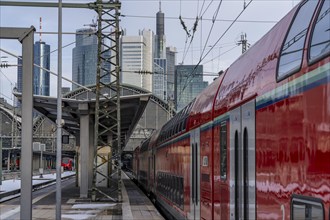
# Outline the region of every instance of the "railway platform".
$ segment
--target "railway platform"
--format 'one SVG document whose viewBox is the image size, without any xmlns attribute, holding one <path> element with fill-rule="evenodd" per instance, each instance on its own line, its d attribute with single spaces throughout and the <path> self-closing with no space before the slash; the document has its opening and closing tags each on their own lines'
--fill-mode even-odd
<svg viewBox="0 0 330 220">
<path fill-rule="evenodd" d="M 156 220 L 160 220 L 164 219 L 147 196 L 143 193 L 129 177 L 123 172 L 122 175 L 123 184 L 122 189 L 122 203 L 115 203 L 111 201 L 103 200 L 93 202 L 89 199 L 85 199 L 79 198 L 79 187 L 76 187 L 75 182 L 75 178 L 70 178 L 68 176 L 66 181 L 62 182 L 62 193 L 61 212 L 62 220 L 78 219 L 117 220 L 131 220 L 146 220 L 151 219 Z M 33 219 L 55 219 L 56 213 L 56 194 L 55 183 L 53 188 L 38 191 L 38 195 L 33 196 L 32 207 L 32 213 Z M 3 202 L 0 202 L 0 208 L 1 210 L 0 219 L 20 219 L 20 203 L 19 198 L 9 200 L 2 197 Z M 5 190 L 2 184 L 1 193 L 3 194 Z M 111 193 L 117 193 L 115 190 Z M 48 178 L 46 174 L 44 178 Z"/>
</svg>

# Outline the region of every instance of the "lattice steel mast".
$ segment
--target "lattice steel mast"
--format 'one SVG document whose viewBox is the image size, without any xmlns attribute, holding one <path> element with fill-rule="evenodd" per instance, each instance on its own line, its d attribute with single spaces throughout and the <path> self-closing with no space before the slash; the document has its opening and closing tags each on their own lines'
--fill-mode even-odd
<svg viewBox="0 0 330 220">
<path fill-rule="evenodd" d="M 94 164 L 93 171 L 92 194 L 92 200 L 95 201 L 97 196 L 97 192 L 110 199 L 120 202 L 122 201 L 121 184 L 121 153 L 122 149 L 120 115 L 120 80 L 119 76 L 120 72 L 119 59 L 119 38 L 120 34 L 119 21 L 121 3 L 117 0 L 116 1 L 112 0 L 105 2 L 101 0 L 97 0 L 95 9 L 98 14 L 98 30 L 97 34 L 98 38 L 98 58 L 96 80 L 96 88 L 95 92 L 96 96 L 95 111 L 94 140 Z M 118 198 L 116 199 L 111 197 L 96 186 L 97 174 L 101 175 L 111 181 L 111 178 L 99 171 L 100 166 L 110 162 L 108 157 L 103 156 L 98 152 L 105 147 L 110 147 L 111 152 L 116 152 L 118 156 L 117 174 L 118 176 Z M 112 124 L 102 123 L 102 119 L 108 118 L 116 122 Z M 102 90 L 110 91 L 107 96 L 102 95 Z M 106 83 L 101 79 L 107 79 L 111 78 L 111 82 Z M 106 138 L 106 140 L 103 139 L 105 135 L 110 135 L 111 139 Z M 104 7 L 105 4 L 110 4 L 114 7 Z M 98 163 L 98 158 L 102 159 L 102 163 Z M 108 106 L 115 106 L 115 108 L 111 108 Z M 115 147 L 113 143 L 117 143 Z"/>
</svg>

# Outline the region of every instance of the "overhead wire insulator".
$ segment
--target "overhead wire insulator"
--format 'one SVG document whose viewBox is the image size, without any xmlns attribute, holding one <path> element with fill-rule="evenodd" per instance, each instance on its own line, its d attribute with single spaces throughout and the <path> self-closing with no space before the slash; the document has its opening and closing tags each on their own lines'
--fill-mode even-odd
<svg viewBox="0 0 330 220">
<path fill-rule="evenodd" d="M 197 29 L 198 24 L 198 20 L 199 20 L 198 16 L 196 16 L 196 20 L 193 27 L 193 33 L 195 33 Z"/>
<path fill-rule="evenodd" d="M 9 67 L 8 63 L 1 63 L 0 66 L 0 68 L 8 68 Z"/>
<path fill-rule="evenodd" d="M 188 31 L 186 26 L 183 20 L 182 19 L 181 15 L 180 14 L 179 19 L 180 20 L 182 27 L 183 25 L 183 28 L 188 36 L 189 38 L 191 35 Z"/>
<path fill-rule="evenodd" d="M 198 16 L 196 16 L 196 20 L 193 27 L 192 31 L 193 31 L 192 37 L 190 42 L 192 42 L 194 37 L 194 35 L 197 29 L 198 23 L 198 19 L 199 21 Z"/>
</svg>

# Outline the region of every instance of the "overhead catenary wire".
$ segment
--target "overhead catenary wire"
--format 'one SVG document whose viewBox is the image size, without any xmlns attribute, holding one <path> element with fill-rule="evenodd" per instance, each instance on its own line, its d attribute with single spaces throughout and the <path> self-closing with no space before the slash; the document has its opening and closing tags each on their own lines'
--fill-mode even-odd
<svg viewBox="0 0 330 220">
<path fill-rule="evenodd" d="M 186 32 L 185 48 L 184 51 L 182 58 L 182 60 L 181 64 L 183 64 L 186 56 L 187 55 L 191 45 L 194 38 L 195 33 L 197 29 L 197 26 L 199 18 L 198 12 L 199 14 L 199 0 L 198 2 L 197 9 L 197 13 L 196 17 L 195 22 L 192 29 L 190 30 L 188 31 L 186 26 L 185 25 L 184 21 L 182 20 L 181 13 L 181 0 L 180 3 L 180 15 L 179 17 L 181 24 Z M 188 39 L 191 37 L 188 47 L 187 45 Z M 190 32 L 192 30 L 193 33 L 191 35 Z M 204 2 L 203 5 L 204 7 Z M 204 1 L 205 3 L 205 0 Z"/>
<path fill-rule="evenodd" d="M 229 42 L 221 44 L 216 47 L 214 47 L 214 49 L 227 47 L 232 46 L 237 44 L 237 43 L 233 41 L 234 42 Z M 191 50 L 195 52 L 197 51 L 201 51 L 201 48 L 196 47 L 192 47 Z M 181 53 L 185 52 L 183 50 L 183 48 L 177 48 L 177 53 Z"/>
<path fill-rule="evenodd" d="M 0 68 L 0 73 L 8 80 L 12 88 L 14 85 L 14 83 L 5 75 L 1 69 Z M 13 99 L 5 94 L 1 91 L 0 90 L 1 95 L 7 99 L 13 101 Z"/>
<path fill-rule="evenodd" d="M 205 55 L 204 57 L 201 57 L 201 59 L 199 63 L 204 59 L 205 59 L 205 58 L 212 50 L 219 42 L 229 30 L 235 23 L 238 19 L 243 13 L 246 9 L 252 2 L 254 0 L 250 0 L 243 9 L 234 20 L 228 27 L 225 31 L 218 39 L 210 49 Z"/>
<path fill-rule="evenodd" d="M 181 13 L 182 5 L 181 0 L 180 1 L 180 9 L 179 20 L 182 27 L 186 34 L 185 45 L 184 43 L 185 47 L 184 45 L 184 51 L 188 50 L 187 47 L 187 43 L 190 36 L 191 36 L 188 30 L 186 25 L 185 24 L 185 23 L 182 18 Z M 181 63 L 183 64 L 184 62 L 185 52 L 184 53 L 183 58 Z"/>
<path fill-rule="evenodd" d="M 187 80 L 185 84 L 180 92 L 179 97 L 180 98 L 183 92 L 186 88 L 187 86 L 191 81 L 195 72 L 195 71 L 200 64 L 212 50 L 219 42 L 225 35 L 238 19 L 243 13 L 246 9 L 251 3 L 254 0 L 250 0 L 243 9 L 237 16 L 234 20 L 227 28 L 224 32 L 213 45 L 205 55 L 206 56 L 201 56 L 200 59 L 193 69 L 189 75 L 188 74 Z"/>
<path fill-rule="evenodd" d="M 238 15 L 228 27 L 225 31 L 218 39 L 215 44 L 213 44 L 209 50 L 205 55 L 203 58 L 201 55 L 199 62 L 196 64 L 194 69 L 190 75 L 192 74 L 197 67 L 207 56 L 219 42 L 223 37 L 229 30 L 238 19 L 245 10 L 250 4 L 253 0 L 250 0 L 249 2 Z M 184 90 L 186 86 L 191 80 L 188 83 L 188 80 L 184 88 Z"/>
<path fill-rule="evenodd" d="M 183 56 L 182 61 L 181 63 L 183 64 L 186 57 L 188 53 L 193 40 L 195 35 L 195 33 L 197 30 L 197 28 L 199 20 L 201 20 L 203 15 L 204 15 L 212 3 L 214 1 L 212 0 L 211 1 L 207 7 L 204 11 L 202 14 L 202 12 L 204 7 L 205 1 L 206 0 L 204 0 L 202 8 L 201 9 L 199 13 L 198 11 L 199 5 L 199 1 L 198 4 L 197 9 L 197 13 L 194 24 L 192 28 L 188 33 L 188 34 L 187 38 L 191 37 L 190 41 L 188 46 L 185 46 L 186 50 L 184 52 Z M 187 40 L 189 39 L 186 39 L 185 45 L 187 44 Z M 181 16 L 181 12 L 180 15 L 180 19 L 182 20 Z M 190 31 L 192 31 L 192 34 L 190 34 Z M 202 37 L 201 38 L 202 40 Z"/>
<path fill-rule="evenodd" d="M 207 61 L 206 61 L 200 65 L 204 65 L 208 63 L 213 61 L 221 56 L 222 56 L 238 47 L 240 46 L 236 45 L 235 46 L 229 49 L 215 57 Z"/>
<path fill-rule="evenodd" d="M 14 85 L 14 83 L 5 75 L 1 69 L 0 68 L 0 73 L 9 81 L 11 85 Z"/>
<path fill-rule="evenodd" d="M 88 91 L 92 91 L 91 89 L 84 86 L 69 79 L 63 76 L 62 75 L 62 79 L 63 79 L 78 86 L 79 87 L 81 87 L 87 90 Z M 10 52 L 1 48 L 0 47 L 0 51 L 1 51 L 10 55 L 19 59 L 21 59 L 23 58 Z M 56 76 L 58 76 L 57 73 L 56 73 L 52 71 L 42 67 L 36 64 L 32 64 L 35 66 Z"/>
<path fill-rule="evenodd" d="M 96 33 L 95 31 L 93 32 L 83 33 L 69 32 L 63 33 L 66 34 L 73 34 L 86 35 L 88 36 L 84 36 L 83 39 L 84 39 L 91 36 L 91 35 Z M 59 50 L 58 49 L 58 48 L 53 50 L 48 53 L 44 54 L 42 56 L 36 57 L 38 58 L 49 55 Z M 63 46 L 62 45 L 62 49 L 63 49 L 77 42 L 75 41 L 72 42 L 67 44 Z M 42 32 L 42 34 L 56 34 L 57 36 L 58 32 Z M 40 32 L 34 32 L 37 34 Z"/>
<path fill-rule="evenodd" d="M 265 20 L 238 20 L 235 22 L 240 23 L 259 23 L 274 24 L 278 22 L 279 21 Z M 152 15 L 131 15 L 121 14 L 122 17 L 129 18 L 142 18 L 151 19 L 155 19 L 156 17 Z M 217 19 L 214 21 L 219 22 L 232 22 L 235 20 L 231 19 Z M 164 19 L 175 20 L 179 19 L 178 18 L 178 17 L 165 16 Z M 187 20 L 194 20 L 197 18 L 193 17 L 195 18 L 181 16 L 182 19 Z M 202 14 L 202 16 L 204 21 L 211 21 L 214 19 L 212 18 L 204 18 Z"/>
<path fill-rule="evenodd" d="M 209 31 L 208 36 L 204 45 L 204 49 L 202 50 L 201 57 L 202 57 L 207 45 L 208 45 L 208 42 L 211 35 L 212 31 L 214 27 L 215 21 L 218 15 L 222 2 L 222 0 L 219 3 L 217 10 L 216 10 L 214 15 L 213 16 L 212 25 Z"/>
</svg>

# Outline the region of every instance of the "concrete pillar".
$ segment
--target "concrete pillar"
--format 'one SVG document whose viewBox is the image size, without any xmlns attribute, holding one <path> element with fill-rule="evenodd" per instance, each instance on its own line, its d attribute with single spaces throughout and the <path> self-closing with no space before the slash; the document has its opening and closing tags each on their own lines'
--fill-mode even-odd
<svg viewBox="0 0 330 220">
<path fill-rule="evenodd" d="M 89 142 L 90 144 L 89 138 L 90 118 L 88 112 L 89 114 L 89 108 L 87 103 L 81 103 L 83 104 L 79 104 L 80 118 L 80 153 L 81 157 L 80 162 L 80 198 L 88 198 L 88 184 L 89 182 L 88 177 L 89 151 Z"/>
<path fill-rule="evenodd" d="M 19 39 L 22 43 L 23 47 L 22 51 L 23 65 L 23 78 L 22 101 L 22 133 L 21 131 L 22 147 L 21 153 L 22 157 L 21 180 L 21 198 L 20 219 L 32 219 L 32 158 L 33 152 L 32 148 L 33 136 L 33 119 L 32 115 L 33 105 L 33 57 L 34 30 L 35 32 L 34 26 L 29 29 L 23 30 L 24 34 L 20 35 Z"/>
<path fill-rule="evenodd" d="M 75 184 L 77 188 L 79 185 L 79 179 L 80 171 L 79 167 L 80 159 L 79 161 L 80 155 L 78 148 L 76 151 L 75 164 L 76 180 L 75 178 L 76 182 Z"/>
<path fill-rule="evenodd" d="M 80 134 L 76 135 L 75 134 L 76 144 L 76 154 L 75 163 L 76 179 L 76 184 L 75 182 L 76 187 L 79 187 L 80 185 L 80 158 L 81 160 L 80 155 Z"/>
<path fill-rule="evenodd" d="M 7 163 L 7 170 L 10 171 L 11 171 L 11 154 L 9 148 L 8 150 Z"/>
<path fill-rule="evenodd" d="M 88 187 L 91 191 L 92 187 L 93 177 L 94 157 L 94 120 L 95 122 L 94 117 L 89 117 L 91 118 L 89 124 L 90 122 L 89 131 L 89 152 L 88 169 Z"/>
</svg>

